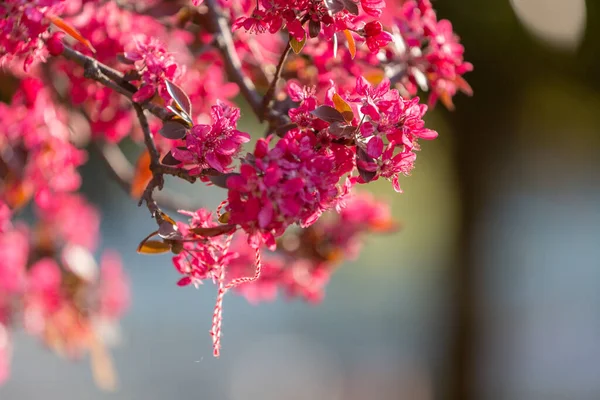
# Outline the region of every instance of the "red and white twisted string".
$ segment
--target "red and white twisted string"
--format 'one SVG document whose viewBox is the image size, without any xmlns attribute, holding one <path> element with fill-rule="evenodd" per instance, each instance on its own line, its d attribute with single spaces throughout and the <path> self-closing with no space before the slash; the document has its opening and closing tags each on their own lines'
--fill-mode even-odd
<svg viewBox="0 0 600 400">
<path fill-rule="evenodd" d="M 213 341 L 213 355 L 218 358 L 220 354 L 221 326 L 222 324 L 222 313 L 224 297 L 228 289 L 225 284 L 225 266 L 221 264 L 218 279 L 218 290 L 215 307 L 213 313 L 212 325 L 210 333 Z M 223 255 L 226 254 L 230 246 L 233 235 L 228 235 L 223 248 Z"/>
</svg>

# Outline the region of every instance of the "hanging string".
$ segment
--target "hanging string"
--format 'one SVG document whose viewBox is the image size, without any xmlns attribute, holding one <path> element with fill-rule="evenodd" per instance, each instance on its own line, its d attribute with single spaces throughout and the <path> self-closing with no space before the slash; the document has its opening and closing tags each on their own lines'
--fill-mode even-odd
<svg viewBox="0 0 600 400">
<path fill-rule="evenodd" d="M 241 284 L 253 282 L 259 279 L 261 274 L 261 254 L 259 248 L 256 248 L 255 259 L 255 274 L 251 277 L 244 277 L 235 279 L 230 282 L 226 287 L 226 289 L 230 289 Z"/>
<path fill-rule="evenodd" d="M 221 212 L 223 208 L 227 203 L 227 200 L 223 200 L 219 205 L 216 210 L 217 218 L 220 218 L 222 214 L 221 213 Z"/>
<path fill-rule="evenodd" d="M 212 325 L 210 333 L 212 337 L 213 345 L 213 354 L 215 357 L 219 357 L 220 353 L 221 329 L 222 323 L 222 313 L 224 297 L 228 289 L 225 284 L 225 265 L 221 265 L 218 278 L 218 291 L 215 305 L 213 313 Z M 227 235 L 223 249 L 223 256 L 227 253 L 234 235 Z"/>
</svg>

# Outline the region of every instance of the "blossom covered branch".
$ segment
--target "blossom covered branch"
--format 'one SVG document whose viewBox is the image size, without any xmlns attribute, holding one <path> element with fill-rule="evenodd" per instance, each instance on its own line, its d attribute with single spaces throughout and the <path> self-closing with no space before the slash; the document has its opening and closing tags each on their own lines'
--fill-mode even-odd
<svg viewBox="0 0 600 400">
<path fill-rule="evenodd" d="M 165 1 L 137 2 L 132 1 L 8 0 L 0 4 L 0 65 L 20 83 L 9 104 L 0 103 L 0 249 L 8 254 L 0 259 L 0 339 L 6 338 L 17 321 L 57 350 L 67 348 L 74 357 L 87 350 L 97 355 L 98 343 L 103 343 L 96 321 L 115 323 L 127 306 L 127 281 L 114 254 L 103 258 L 100 275 L 96 274 L 92 254 L 97 245 L 99 214 L 78 192 L 81 178 L 77 168 L 86 162 L 85 144 L 93 142 L 122 186 L 148 208 L 158 227 L 138 245 L 138 252 L 148 254 L 171 253 L 180 287 L 214 281 L 218 290 L 211 332 L 215 356 L 219 356 L 224 296 L 233 290 L 253 302 L 273 299 L 278 292 L 312 302 L 321 301 L 329 278 L 343 259 L 356 256 L 365 234 L 396 230 L 387 206 L 356 188 L 381 179 L 390 181 L 395 192 L 401 192 L 401 181 L 413 170 L 421 141 L 434 139 L 438 133 L 425 127 L 424 114 L 439 101 L 451 110 L 456 92 L 472 93 L 463 75 L 472 69 L 449 21 L 438 18 L 429 0 L 275 0 L 251 2 L 232 0 L 193 0 L 191 5 Z M 218 208 L 180 211 L 186 222 L 178 221 L 160 209 L 169 205 L 162 192 L 165 174 L 192 183 L 223 188 L 223 201 Z M 266 137 L 243 131 L 238 125 L 242 112 L 234 102 L 239 93 L 256 119 L 269 125 Z M 116 147 L 124 141 L 137 143 L 142 153 L 133 167 Z M 10 340 L 0 340 L 0 381 L 7 376 Z M 19 218 L 20 210 L 31 204 L 38 218 L 30 227 Z M 253 135 L 259 140 L 244 153 Z M 428 96 L 428 104 L 422 104 L 417 94 Z"/>
</svg>

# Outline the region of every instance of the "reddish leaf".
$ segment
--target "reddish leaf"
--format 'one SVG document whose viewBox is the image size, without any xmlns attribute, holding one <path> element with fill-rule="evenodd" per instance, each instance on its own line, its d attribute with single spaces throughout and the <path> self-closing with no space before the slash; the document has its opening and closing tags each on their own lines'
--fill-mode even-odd
<svg viewBox="0 0 600 400">
<path fill-rule="evenodd" d="M 313 38 L 317 37 L 320 33 L 321 29 L 321 22 L 318 20 L 313 20 L 311 19 L 309 23 L 309 35 L 312 39 Z"/>
<path fill-rule="evenodd" d="M 175 121 L 165 121 L 162 127 L 158 132 L 164 137 L 173 140 L 181 139 L 186 136 L 187 132 L 188 132 L 188 128 L 180 123 Z"/>
<path fill-rule="evenodd" d="M 359 12 L 358 6 L 356 1 L 351 0 L 342 0 L 340 1 L 344 4 L 344 8 L 350 13 L 356 16 L 358 16 Z"/>
<path fill-rule="evenodd" d="M 159 225 L 158 235 L 163 239 L 172 240 L 178 240 L 182 239 L 182 235 L 178 230 L 177 225 L 165 220 L 163 220 Z"/>
<path fill-rule="evenodd" d="M 316 108 L 311 114 L 320 119 L 324 121 L 329 123 L 340 122 L 345 122 L 345 118 L 339 111 L 332 107 L 323 105 Z"/>
<path fill-rule="evenodd" d="M 51 22 L 70 36 L 84 45 L 90 49 L 93 53 L 97 53 L 95 49 L 92 45 L 90 41 L 83 37 L 77 29 L 59 17 L 55 16 L 50 17 Z"/>
<path fill-rule="evenodd" d="M 350 122 L 353 120 L 354 116 L 351 106 L 340 96 L 336 93 L 333 96 L 333 100 L 335 107 L 335 109 L 341 113 L 346 122 Z"/>
<path fill-rule="evenodd" d="M 211 237 L 218 236 L 223 234 L 233 232 L 237 226 L 227 224 L 229 225 L 222 225 L 214 227 L 199 227 L 190 229 L 190 231 L 197 235 L 205 237 Z"/>
<path fill-rule="evenodd" d="M 124 53 L 118 53 L 116 57 L 118 62 L 129 65 L 134 65 L 135 63 L 135 61 L 130 59 L 126 57 Z"/>
<path fill-rule="evenodd" d="M 175 166 L 181 164 L 181 161 L 180 161 L 173 157 L 173 156 L 170 150 L 162 159 L 161 162 L 162 164 L 170 166 Z"/>
<path fill-rule="evenodd" d="M 152 173 L 150 169 L 151 158 L 149 152 L 146 149 L 140 156 L 136 164 L 134 175 L 131 185 L 130 193 L 133 197 L 137 198 L 141 197 L 146 187 L 152 178 Z"/>
<path fill-rule="evenodd" d="M 169 80 L 165 80 L 167 90 L 169 94 L 172 98 L 174 102 L 177 109 L 182 112 L 190 116 L 192 112 L 192 106 L 191 102 L 189 98 L 182 88 L 177 85 Z"/>
<path fill-rule="evenodd" d="M 347 45 L 352 59 L 354 59 L 356 54 L 356 44 L 353 36 L 350 31 L 347 29 L 343 31 L 343 32 L 347 40 Z"/>
<path fill-rule="evenodd" d="M 331 13 L 333 15 L 344 10 L 344 3 L 340 0 L 325 0 L 325 5 L 327 8 Z"/>
<path fill-rule="evenodd" d="M 210 181 L 216 186 L 226 189 L 228 188 L 227 185 L 227 181 L 229 177 L 236 175 L 241 175 L 237 173 L 229 173 L 227 174 L 222 174 L 214 176 L 209 176 Z"/>
</svg>

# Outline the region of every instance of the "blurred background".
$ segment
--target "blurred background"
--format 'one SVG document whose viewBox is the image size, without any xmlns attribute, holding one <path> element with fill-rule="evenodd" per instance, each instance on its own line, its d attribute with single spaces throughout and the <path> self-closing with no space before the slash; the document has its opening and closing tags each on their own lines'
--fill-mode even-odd
<svg viewBox="0 0 600 400">
<path fill-rule="evenodd" d="M 466 77 L 476 93 L 474 97 L 456 96 L 456 112 L 447 112 L 440 104 L 428 117 L 428 123 L 441 133 L 436 141 L 423 143 L 414 175 L 402 181 L 405 194 L 396 195 L 387 181 L 372 185 L 377 195 L 392 202 L 394 215 L 404 226 L 396 235 L 369 237 L 360 258 L 343 266 L 334 277 L 320 306 L 282 301 L 253 307 L 240 297 L 229 296 L 225 299 L 222 358 L 213 359 L 209 329 L 216 290 L 210 284 L 197 289 L 176 287 L 177 275 L 168 256 L 144 256 L 134 253 L 139 240 L 154 227 L 146 209 L 137 207 L 105 173 L 96 155 L 84 170 L 85 193 L 102 211 L 103 246 L 120 250 L 132 283 L 133 305 L 123 321 L 120 345 L 112 350 L 120 383 L 117 393 L 105 393 L 95 388 L 87 359 L 71 364 L 49 353 L 30 337 L 16 335 L 12 377 L 0 391 L 0 399 L 104 399 L 351 400 L 600 399 L 600 133 L 600 2 L 579 0 L 434 0 L 439 17 L 451 20 L 466 49 L 465 58 L 476 66 Z M 224 194 L 217 190 L 194 192 L 187 186 L 178 187 L 213 207 Z M 254 121 L 248 120 L 246 128 L 252 132 Z"/>
</svg>

